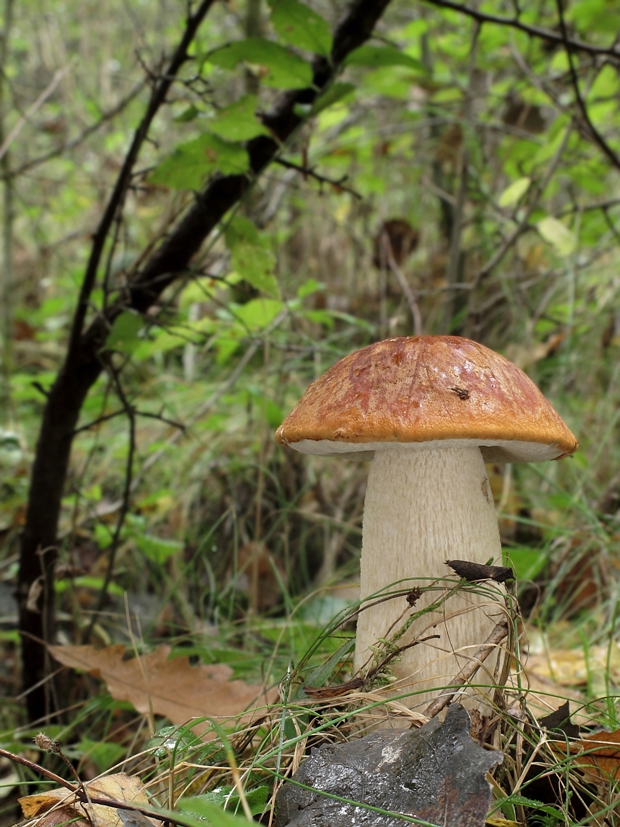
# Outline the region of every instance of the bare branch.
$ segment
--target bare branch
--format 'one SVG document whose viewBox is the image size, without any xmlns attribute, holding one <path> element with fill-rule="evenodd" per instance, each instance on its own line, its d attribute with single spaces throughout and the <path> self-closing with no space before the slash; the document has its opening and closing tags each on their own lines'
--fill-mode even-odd
<svg viewBox="0 0 620 827">
<path fill-rule="evenodd" d="M 305 177 L 309 176 L 321 184 L 327 184 L 332 187 L 337 191 L 347 192 L 359 200 L 363 197 L 356 191 L 344 184 L 348 178 L 347 174 L 336 180 L 328 178 L 317 173 L 314 168 L 302 166 L 281 158 L 277 158 L 274 162 L 288 169 L 296 170 Z"/>
<path fill-rule="evenodd" d="M 581 93 L 577 73 L 575 68 L 572 50 L 565 22 L 563 8 L 563 4 L 562 0 L 556 0 L 560 24 L 560 28 L 569 66 L 571 82 L 574 91 L 577 104 L 582 115 L 590 135 L 602 150 L 616 169 L 620 170 L 620 159 L 594 125 L 591 119 L 584 99 Z"/>
<path fill-rule="evenodd" d="M 490 23 L 510 27 L 521 31 L 531 36 L 564 45 L 565 41 L 561 35 L 549 29 L 524 23 L 519 20 L 518 16 L 510 18 L 485 13 L 464 5 L 448 0 L 423 0 L 431 5 L 443 8 L 447 8 L 470 17 L 481 23 Z M 600 47 L 594 46 L 578 39 L 570 38 L 565 42 L 572 50 L 581 51 L 594 55 L 606 56 L 616 61 L 620 60 L 620 53 L 615 44 L 610 47 Z"/>
<path fill-rule="evenodd" d="M 431 718 L 435 716 L 450 703 L 461 687 L 469 681 L 489 656 L 508 635 L 508 626 L 505 620 L 497 624 L 482 646 L 472 655 L 469 663 L 448 685 L 452 691 L 442 694 L 426 708 L 424 714 Z"/>
<path fill-rule="evenodd" d="M 11 177 L 17 177 L 45 163 L 50 160 L 74 149 L 85 141 L 103 125 L 118 115 L 144 88 L 146 82 L 143 78 L 117 105 L 103 113 L 97 121 L 86 128 L 72 140 L 68 141 L 44 154 L 24 163 L 20 166 L 10 170 L 8 174 Z"/>
<path fill-rule="evenodd" d="M 136 413 L 135 409 L 126 396 L 117 370 L 110 359 L 108 363 L 109 372 L 128 422 L 128 447 L 125 477 L 120 509 L 108 555 L 108 563 L 103 583 L 99 591 L 96 605 L 93 610 L 87 630 L 84 636 L 85 642 L 89 639 L 106 599 L 109 586 L 111 582 L 116 554 L 121 541 L 121 534 L 129 508 L 132 489 L 133 465 L 136 448 Z"/>
<path fill-rule="evenodd" d="M 33 103 L 28 108 L 7 136 L 0 147 L 0 159 L 5 155 L 11 145 L 17 137 L 30 118 L 44 103 L 53 92 L 60 82 L 73 66 L 71 62 L 64 67 L 56 72 L 48 85 Z"/>
</svg>

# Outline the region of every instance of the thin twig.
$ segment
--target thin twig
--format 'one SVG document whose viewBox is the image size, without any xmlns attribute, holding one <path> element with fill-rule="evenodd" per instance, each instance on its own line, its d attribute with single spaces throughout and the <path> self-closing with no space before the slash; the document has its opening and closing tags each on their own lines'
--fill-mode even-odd
<svg viewBox="0 0 620 827">
<path fill-rule="evenodd" d="M 565 42 L 563 37 L 550 29 L 523 23 L 517 16 L 510 18 L 485 13 L 473 8 L 448 0 L 423 0 L 431 5 L 443 8 L 447 8 L 470 17 L 481 23 L 490 23 L 517 29 L 531 36 L 561 44 Z M 620 61 L 620 53 L 615 46 L 607 47 L 594 46 L 577 39 L 570 38 L 567 42 L 572 49 L 595 55 L 603 55 Z"/>
<path fill-rule="evenodd" d="M 103 415 L 72 431 L 74 436 L 80 433 L 96 427 L 103 423 L 126 413 L 126 409 L 122 408 L 109 414 Z M 184 431 L 186 427 L 183 423 L 168 418 L 159 413 L 148 412 L 135 409 L 133 414 L 137 417 L 141 417 L 154 419 L 164 423 L 171 427 Z"/>
<path fill-rule="evenodd" d="M 6 758 L 14 763 L 20 764 L 30 770 L 59 785 L 64 787 L 72 792 L 76 792 L 76 786 L 49 770 L 19 755 L 15 754 L 0 748 L 0 757 Z"/>
<path fill-rule="evenodd" d="M 419 305 L 413 290 L 395 259 L 389 237 L 385 229 L 381 235 L 381 249 L 387 261 L 389 268 L 395 276 L 404 295 L 408 305 L 412 318 L 414 335 L 419 336 L 423 334 L 423 321 Z"/>
<path fill-rule="evenodd" d="M 569 39 L 564 16 L 563 5 L 563 0 L 556 0 L 556 5 L 558 12 L 560 25 L 560 29 L 569 65 L 570 76 L 577 104 L 589 131 L 590 135 L 599 146 L 615 168 L 620 170 L 620 159 L 594 125 L 591 119 L 584 99 L 581 93 L 577 73 L 575 68 L 571 45 Z"/>
<path fill-rule="evenodd" d="M 434 634 L 423 638 L 417 639 L 407 644 L 397 647 L 384 658 L 377 666 L 372 668 L 367 674 L 364 679 L 364 684 L 365 684 L 385 668 L 391 660 L 408 650 L 422 643 L 440 638 L 440 634 Z"/>
<path fill-rule="evenodd" d="M 473 291 L 477 288 L 482 280 L 487 277 L 500 262 L 525 231 L 529 229 L 529 221 L 533 212 L 537 209 L 540 198 L 554 175 L 568 142 L 574 124 L 570 122 L 566 128 L 563 138 L 546 170 L 545 174 L 538 184 L 531 189 L 532 195 L 530 201 L 519 223 L 500 247 L 478 271 L 473 280 Z"/>
<path fill-rule="evenodd" d="M 472 655 L 470 661 L 448 685 L 455 690 L 446 694 L 442 694 L 426 708 L 424 714 L 430 718 L 434 717 L 449 704 L 462 686 L 469 681 L 502 640 L 508 636 L 508 625 L 505 620 L 497 624 L 482 646 Z"/>
<path fill-rule="evenodd" d="M 345 185 L 344 181 L 348 180 L 347 174 L 336 180 L 328 178 L 317 173 L 314 168 L 296 164 L 282 158 L 276 158 L 274 162 L 285 168 L 297 171 L 305 177 L 309 176 L 313 178 L 318 182 L 322 184 L 327 184 L 336 190 L 346 192 L 352 195 L 359 200 L 363 200 L 361 194 L 349 187 Z"/>
<path fill-rule="evenodd" d="M 129 509 L 132 490 L 133 464 L 136 447 L 136 410 L 126 397 L 119 374 L 110 360 L 109 364 L 110 372 L 118 396 L 123 406 L 124 413 L 127 417 L 129 429 L 128 440 L 128 451 L 125 475 L 125 479 L 119 514 L 110 546 L 107 569 L 103 583 L 99 591 L 97 602 L 93 610 L 84 640 L 88 640 L 91 635 L 104 604 L 112 577 L 116 555 L 120 542 L 122 529 Z"/>
<path fill-rule="evenodd" d="M 99 120 L 87 127 L 73 139 L 35 158 L 25 162 L 20 166 L 10 170 L 8 174 L 14 177 L 19 176 L 45 163 L 50 160 L 74 149 L 85 141 L 103 125 L 120 113 L 139 93 L 144 87 L 145 83 L 144 78 L 115 106 L 102 114 Z"/>
<path fill-rule="evenodd" d="M 174 814 L 167 811 L 163 813 L 154 808 L 136 805 L 126 801 L 121 801 L 106 797 L 98 796 L 83 792 L 80 788 L 40 765 L 21 756 L 0 748 L 0 756 L 14 763 L 19 764 L 66 789 L 70 793 L 74 795 L 83 803 L 87 803 L 140 813 L 160 821 L 168 821 L 182 826 L 191 823 L 181 817 L 177 818 Z"/>
<path fill-rule="evenodd" d="M 46 88 L 32 104 L 27 109 L 6 137 L 0 146 L 0 159 L 4 156 L 23 128 L 28 122 L 30 118 L 43 104 L 49 97 L 74 64 L 73 61 L 64 67 L 56 71 L 52 79 Z M 15 176 L 14 172 L 10 173 Z"/>
<path fill-rule="evenodd" d="M 479 21 L 474 22 L 469 57 L 468 81 L 464 107 L 464 127 L 458 157 L 458 189 L 456 195 L 456 200 L 452 210 L 452 220 L 451 233 L 449 241 L 449 252 L 446 270 L 446 286 L 450 289 L 445 298 L 443 327 L 446 333 L 451 332 L 453 328 L 455 301 L 454 286 L 461 280 L 461 273 L 463 254 L 461 248 L 465 209 L 468 192 L 468 173 L 469 155 L 467 143 L 468 132 L 473 132 L 475 126 L 472 122 L 475 75 L 481 26 Z"/>
</svg>

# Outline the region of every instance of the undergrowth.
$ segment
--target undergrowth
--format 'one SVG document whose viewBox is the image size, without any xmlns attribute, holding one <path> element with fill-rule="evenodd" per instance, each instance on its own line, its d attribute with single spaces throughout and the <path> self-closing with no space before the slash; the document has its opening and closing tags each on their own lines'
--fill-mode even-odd
<svg viewBox="0 0 620 827">
<path fill-rule="evenodd" d="M 620 770 L 615 743 L 619 740 L 617 700 L 608 674 L 608 693 L 601 695 L 564 689 L 559 683 L 542 684 L 528 668 L 528 652 L 532 645 L 519 610 L 516 583 L 510 580 L 503 599 L 503 631 L 487 652 L 477 650 L 478 667 L 465 683 L 461 675 L 434 691 L 431 702 L 417 685 L 395 680 L 391 671 L 411 622 L 450 604 L 450 595 L 477 592 L 497 601 L 498 592 L 478 583 L 450 577 L 425 584 L 395 584 L 361 606 L 352 601 L 322 629 L 300 618 L 308 603 L 321 598 L 320 594 L 298 604 L 287 621 L 248 620 L 228 626 L 229 641 L 191 649 L 195 656 L 233 662 L 236 676 L 256 676 L 262 663 L 264 677 L 280 678 L 276 700 L 234 721 L 207 717 L 175 726 L 135 718 L 129 706 L 95 690 L 93 698 L 69 710 L 70 724 L 44 727 L 44 739 L 33 730 L 4 732 L 2 747 L 19 754 L 30 741 L 31 770 L 18 765 L 20 794 L 49 789 L 36 771 L 36 763 L 79 783 L 124 772 L 139 779 L 149 795 L 144 813 L 167 812 L 171 823 L 194 825 L 205 819 L 216 827 L 228 825 L 217 813 L 237 814 L 240 824 L 249 816 L 267 825 L 273 822 L 278 792 L 314 748 L 358 738 L 380 726 L 419 727 L 451 703 L 463 702 L 470 707 L 473 739 L 503 753 L 503 762 L 492 773 L 493 804 L 486 823 L 490 825 L 620 825 L 615 779 Z M 406 603 L 402 624 L 376 646 L 371 660 L 356 677 L 351 674 L 354 620 L 360 609 L 387 597 Z M 502 651 L 491 675 L 483 665 L 491 651 Z M 416 611 L 416 604 L 424 591 L 432 598 L 431 607 Z M 572 624 L 572 634 L 591 641 L 582 628 L 586 620 Z M 33 826 L 54 824 L 49 814 L 29 820 Z M 614 629 L 615 616 L 601 632 L 601 640 Z M 558 621 L 547 624 L 546 636 L 557 634 Z M 603 743 L 587 739 L 604 731 Z"/>
</svg>

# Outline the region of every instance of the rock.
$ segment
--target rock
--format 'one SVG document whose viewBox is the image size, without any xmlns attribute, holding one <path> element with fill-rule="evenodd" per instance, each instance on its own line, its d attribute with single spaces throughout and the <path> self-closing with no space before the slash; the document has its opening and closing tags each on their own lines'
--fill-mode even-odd
<svg viewBox="0 0 620 827">
<path fill-rule="evenodd" d="M 276 827 L 402 827 L 405 822 L 394 815 L 379 813 L 376 809 L 409 815 L 426 822 L 453 827 L 476 827 L 483 825 L 491 803 L 491 788 L 485 777 L 487 771 L 504 760 L 501 752 L 484 750 L 470 739 L 470 719 L 464 708 L 456 703 L 449 708 L 444 724 L 434 719 L 419 730 L 374 732 L 363 738 L 344 743 L 315 748 L 290 781 L 283 786 L 276 799 Z"/>
</svg>

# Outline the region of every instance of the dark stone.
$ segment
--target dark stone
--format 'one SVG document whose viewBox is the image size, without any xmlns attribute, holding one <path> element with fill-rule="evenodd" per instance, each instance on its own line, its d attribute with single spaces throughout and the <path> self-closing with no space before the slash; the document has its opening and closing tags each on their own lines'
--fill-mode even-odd
<svg viewBox="0 0 620 827">
<path fill-rule="evenodd" d="M 450 706 L 444 724 L 434 719 L 420 729 L 401 731 L 388 730 L 374 732 L 363 738 L 336 745 L 326 745 L 312 751 L 311 756 L 303 762 L 294 777 L 284 785 L 277 797 L 276 827 L 402 827 L 406 822 L 395 815 L 382 814 L 368 807 L 404 814 L 432 824 L 454 827 L 476 827 L 484 825 L 491 801 L 491 788 L 485 777 L 486 772 L 504 759 L 500 752 L 485 750 L 473 742 L 469 735 L 470 721 L 467 712 L 458 704 Z"/>
</svg>

